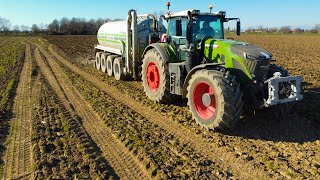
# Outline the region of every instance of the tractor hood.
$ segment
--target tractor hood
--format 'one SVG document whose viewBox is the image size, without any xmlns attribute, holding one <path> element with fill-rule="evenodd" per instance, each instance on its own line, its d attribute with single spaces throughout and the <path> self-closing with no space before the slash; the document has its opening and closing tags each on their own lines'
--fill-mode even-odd
<svg viewBox="0 0 320 180">
<path fill-rule="evenodd" d="M 226 68 L 238 70 L 237 72 L 241 73 L 243 78 L 248 80 L 252 79 L 253 75 L 257 79 L 262 80 L 265 78 L 268 71 L 269 65 L 272 58 L 272 54 L 266 50 L 248 43 L 231 40 L 219 39 L 209 39 L 205 41 L 204 56 L 207 60 L 215 62 L 224 63 Z"/>
<path fill-rule="evenodd" d="M 266 50 L 248 43 L 231 40 L 217 39 L 219 40 L 213 39 L 207 39 L 205 43 L 205 50 L 204 48 L 205 57 L 210 60 L 216 61 L 220 61 L 224 62 L 226 57 L 227 58 L 234 58 L 234 56 L 237 56 L 242 59 L 261 60 L 269 60 L 272 58 L 272 54 Z"/>
</svg>

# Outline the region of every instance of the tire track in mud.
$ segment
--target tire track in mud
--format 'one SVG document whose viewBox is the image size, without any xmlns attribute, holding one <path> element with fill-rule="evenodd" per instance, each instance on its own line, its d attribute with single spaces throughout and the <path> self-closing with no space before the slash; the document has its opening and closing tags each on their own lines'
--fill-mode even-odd
<svg viewBox="0 0 320 180">
<path fill-rule="evenodd" d="M 31 138 L 32 131 L 31 114 L 31 53 L 30 46 L 26 44 L 25 55 L 25 60 L 21 74 L 20 73 L 19 83 L 17 87 L 16 98 L 15 96 L 14 103 L 13 114 L 14 116 L 10 123 L 10 128 L 9 143 L 6 148 L 6 152 L 4 158 L 4 170 L 3 179 L 22 179 L 32 178 L 32 161 Z"/>
<path fill-rule="evenodd" d="M 218 164 L 225 169 L 231 169 L 235 176 L 240 178 L 247 179 L 253 177 L 262 178 L 266 178 L 270 176 L 267 172 L 244 160 L 235 158 L 234 154 L 227 151 L 222 148 L 218 148 L 217 145 L 211 143 L 206 139 L 192 130 L 185 127 L 175 122 L 170 120 L 161 114 L 153 110 L 149 107 L 144 106 L 143 103 L 138 102 L 130 97 L 129 95 L 121 93 L 116 88 L 107 85 L 100 80 L 96 77 L 85 72 L 68 61 L 62 57 L 57 53 L 53 50 L 52 45 L 49 45 L 48 50 L 50 54 L 54 57 L 60 62 L 72 71 L 80 76 L 84 79 L 108 94 L 113 98 L 118 101 L 145 117 L 152 122 L 156 124 L 164 129 L 170 134 L 174 135 L 182 142 L 189 145 L 202 155 L 210 157 L 214 162 Z"/>
<path fill-rule="evenodd" d="M 60 68 L 41 48 L 42 47 L 37 46 L 41 50 L 37 49 L 35 50 L 36 59 L 41 69 L 44 73 L 49 82 L 53 84 L 53 86 L 59 97 L 65 104 L 72 104 L 76 112 L 82 117 L 83 121 L 83 125 L 86 130 L 91 137 L 100 148 L 108 162 L 115 170 L 120 177 L 126 179 L 149 179 L 151 178 L 144 168 L 134 156 L 126 148 L 122 143 L 115 138 L 111 131 L 96 114 L 93 109 L 89 106 L 83 98 L 72 85 L 68 80 L 64 73 Z M 51 68 L 51 71 L 49 68 L 44 62 L 40 54 L 40 50 L 47 60 Z"/>
</svg>

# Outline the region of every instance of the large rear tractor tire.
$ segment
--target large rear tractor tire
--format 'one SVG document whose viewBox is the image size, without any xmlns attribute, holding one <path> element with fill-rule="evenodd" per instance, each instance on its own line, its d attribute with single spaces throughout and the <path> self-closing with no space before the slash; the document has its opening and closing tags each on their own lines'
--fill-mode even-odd
<svg viewBox="0 0 320 180">
<path fill-rule="evenodd" d="M 98 70 L 100 70 L 101 66 L 101 56 L 102 52 L 97 52 L 96 55 L 96 57 L 94 65 L 97 69 Z"/>
<path fill-rule="evenodd" d="M 148 98 L 156 102 L 165 103 L 169 103 L 173 101 L 174 97 L 175 96 L 170 93 L 170 87 L 168 66 L 165 61 L 164 61 L 156 49 L 150 49 L 145 55 L 143 61 L 141 75 L 142 73 L 142 80 L 145 93 Z"/>
<path fill-rule="evenodd" d="M 106 71 L 108 75 L 109 76 L 113 76 L 113 62 L 116 57 L 119 57 L 116 55 L 110 55 L 107 57 L 106 66 Z"/>
<path fill-rule="evenodd" d="M 188 99 L 188 105 L 193 117 L 199 125 L 207 129 L 218 130 L 223 130 L 232 128 L 240 119 L 244 102 L 242 98 L 242 92 L 240 89 L 240 84 L 236 81 L 234 77 L 229 74 L 229 72 L 225 73 L 219 71 L 211 70 L 200 70 L 192 76 L 189 82 L 187 97 Z"/>
<path fill-rule="evenodd" d="M 123 59 L 120 57 L 118 57 L 114 59 L 113 66 L 113 72 L 116 80 L 123 80 L 125 79 L 124 70 L 124 66 Z"/>
</svg>

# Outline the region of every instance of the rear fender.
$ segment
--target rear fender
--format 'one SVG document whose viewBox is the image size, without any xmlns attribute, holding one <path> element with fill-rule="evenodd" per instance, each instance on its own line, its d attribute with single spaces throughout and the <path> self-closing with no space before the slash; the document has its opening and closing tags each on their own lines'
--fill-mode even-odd
<svg viewBox="0 0 320 180">
<path fill-rule="evenodd" d="M 177 62 L 179 61 L 177 53 L 173 47 L 169 44 L 165 43 L 153 43 L 146 47 L 146 48 L 143 53 L 142 58 L 143 59 L 147 51 L 149 51 L 151 49 L 156 49 L 159 53 L 163 60 L 167 63 L 173 62 Z"/>
<path fill-rule="evenodd" d="M 202 64 L 195 67 L 189 72 L 184 82 L 182 94 L 182 98 L 186 98 L 187 92 L 187 88 L 189 84 L 189 80 L 191 79 L 192 75 L 198 71 L 203 69 L 214 70 L 219 70 L 219 67 L 224 67 L 225 64 L 223 63 L 209 63 L 205 64 Z"/>
</svg>

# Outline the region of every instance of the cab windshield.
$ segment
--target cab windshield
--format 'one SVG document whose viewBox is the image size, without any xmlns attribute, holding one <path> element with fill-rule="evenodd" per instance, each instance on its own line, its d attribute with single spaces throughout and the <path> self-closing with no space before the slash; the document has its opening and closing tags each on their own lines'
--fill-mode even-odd
<svg viewBox="0 0 320 180">
<path fill-rule="evenodd" d="M 222 39 L 224 38 L 223 27 L 221 20 L 221 18 L 211 15 L 200 15 L 193 18 L 193 42 L 201 40 L 202 38 L 206 36 L 216 39 Z"/>
</svg>

